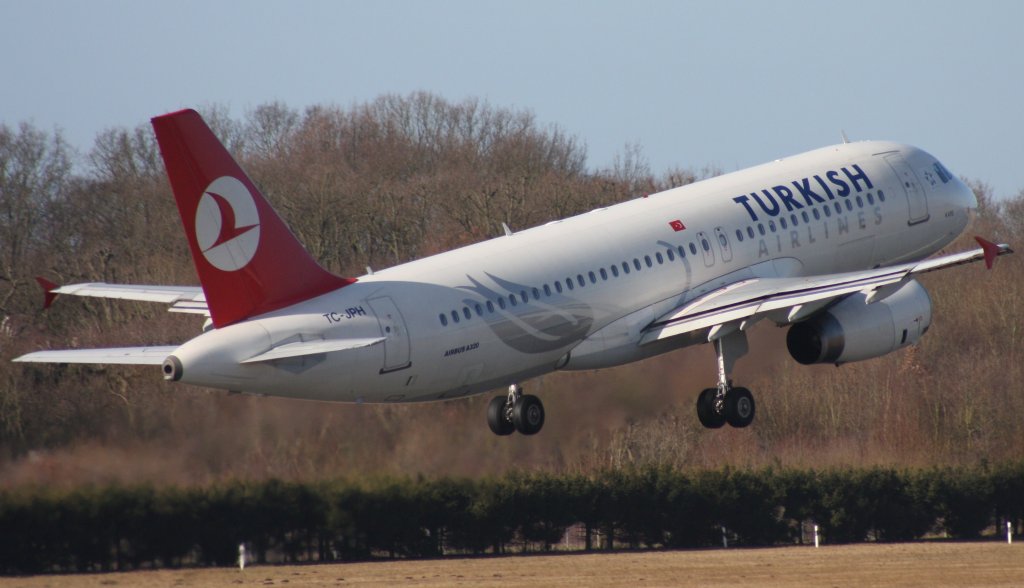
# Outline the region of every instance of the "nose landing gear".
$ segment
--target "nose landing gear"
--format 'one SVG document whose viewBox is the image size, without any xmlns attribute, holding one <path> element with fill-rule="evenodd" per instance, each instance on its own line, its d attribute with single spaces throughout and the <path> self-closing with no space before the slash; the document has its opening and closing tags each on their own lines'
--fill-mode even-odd
<svg viewBox="0 0 1024 588">
<path fill-rule="evenodd" d="M 522 388 L 516 384 L 511 384 L 507 396 L 497 396 L 488 404 L 487 417 L 489 428 L 497 435 L 503 436 L 509 435 L 516 431 L 525 435 L 533 435 L 539 432 L 543 426 L 545 418 L 545 413 L 541 400 L 535 396 L 522 394 Z"/>
</svg>

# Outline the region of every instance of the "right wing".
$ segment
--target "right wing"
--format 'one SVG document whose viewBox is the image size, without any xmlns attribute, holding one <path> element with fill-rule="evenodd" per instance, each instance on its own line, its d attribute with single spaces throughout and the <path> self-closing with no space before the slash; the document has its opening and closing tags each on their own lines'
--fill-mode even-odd
<svg viewBox="0 0 1024 588">
<path fill-rule="evenodd" d="M 141 301 L 160 302 L 172 305 L 168 311 L 210 315 L 202 287 L 192 286 L 129 285 L 100 283 L 83 283 L 59 286 L 42 278 L 36 278 L 46 293 L 45 307 L 49 306 L 57 295 L 69 295 Z"/>
</svg>

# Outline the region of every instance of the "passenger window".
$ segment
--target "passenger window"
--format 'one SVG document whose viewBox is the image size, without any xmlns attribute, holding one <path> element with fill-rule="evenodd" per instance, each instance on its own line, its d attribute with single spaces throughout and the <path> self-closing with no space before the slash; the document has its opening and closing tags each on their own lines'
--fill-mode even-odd
<svg viewBox="0 0 1024 588">
<path fill-rule="evenodd" d="M 809 224 L 810 220 L 810 219 L 807 211 L 803 211 L 801 214 L 804 222 Z"/>
<path fill-rule="evenodd" d="M 540 300 L 540 294 L 539 290 L 535 287 L 532 290 L 534 300 Z"/>
<path fill-rule="evenodd" d="M 653 267 L 653 263 L 651 258 L 649 255 L 645 255 L 644 258 L 646 264 L 648 268 L 649 268 Z"/>
<path fill-rule="evenodd" d="M 483 314 L 483 308 L 480 303 L 476 303 L 475 305 L 475 309 L 477 316 L 482 316 Z"/>
<path fill-rule="evenodd" d="M 781 229 L 786 229 L 787 227 L 786 219 L 783 217 L 781 217 L 780 220 L 779 219 Z"/>
<path fill-rule="evenodd" d="M 637 271 L 641 270 L 641 265 L 639 260 L 640 259 L 634 258 L 633 262 L 634 266 Z"/>
<path fill-rule="evenodd" d="M 493 304 L 492 301 L 488 300 L 487 302 L 486 300 L 486 306 L 488 313 L 493 313 L 495 309 Z"/>
<path fill-rule="evenodd" d="M 863 200 L 861 196 L 859 194 L 856 198 L 858 208 L 863 208 Z"/>
<path fill-rule="evenodd" d="M 610 267 L 613 277 L 617 277 L 619 276 L 618 267 L 614 265 Z"/>
<path fill-rule="evenodd" d="M 597 280 L 595 273 L 593 271 L 589 271 L 588 274 L 591 284 L 596 284 Z"/>
<path fill-rule="evenodd" d="M 629 266 L 627 262 L 622 262 L 622 267 L 623 271 L 625 274 L 629 274 L 630 272 Z"/>
<path fill-rule="evenodd" d="M 566 278 L 565 282 L 569 290 L 573 290 L 574 288 L 572 278 Z"/>
<path fill-rule="evenodd" d="M 655 258 L 656 256 L 656 260 L 659 265 L 664 263 L 664 259 L 661 253 L 657 252 Z"/>
<path fill-rule="evenodd" d="M 743 240 L 743 234 L 741 230 L 740 229 L 736 229 L 736 236 L 738 241 L 742 242 Z"/>
<path fill-rule="evenodd" d="M 523 304 L 527 304 L 529 300 L 527 293 L 524 289 L 520 293 L 520 298 Z"/>
<path fill-rule="evenodd" d="M 551 290 L 548 284 L 544 283 L 543 288 L 545 296 L 551 296 Z"/>
<path fill-rule="evenodd" d="M 468 320 L 471 319 L 471 312 L 469 308 L 464 306 L 463 311 L 464 318 Z"/>
<path fill-rule="evenodd" d="M 831 217 L 831 207 L 827 206 L 824 209 L 825 216 L 827 217 Z"/>
<path fill-rule="evenodd" d="M 885 196 L 883 191 L 879 189 L 878 194 L 878 200 L 881 202 L 885 202 Z"/>
<path fill-rule="evenodd" d="M 685 250 L 683 246 L 684 245 L 680 245 L 676 247 L 679 254 L 680 260 L 683 260 L 685 257 Z"/>
<path fill-rule="evenodd" d="M 458 311 L 452 310 L 451 312 L 451 316 L 454 323 L 458 323 L 459 321 L 459 316 L 457 312 Z"/>
<path fill-rule="evenodd" d="M 577 276 L 577 282 L 580 287 L 584 287 L 585 285 L 585 280 L 583 276 L 579 274 Z"/>
<path fill-rule="evenodd" d="M 752 226 L 748 226 L 747 228 L 747 232 L 748 236 L 752 239 L 756 237 L 755 236 L 754 230 Z"/>
<path fill-rule="evenodd" d="M 505 299 L 502 297 L 498 299 L 498 305 L 503 311 L 506 307 Z"/>
<path fill-rule="evenodd" d="M 874 198 L 871 192 L 867 192 L 867 201 L 869 205 L 873 205 L 874 203 Z"/>
<path fill-rule="evenodd" d="M 608 277 L 607 271 L 603 268 L 602 267 L 599 271 L 600 275 L 601 275 L 601 279 L 607 281 Z"/>
<path fill-rule="evenodd" d="M 839 214 L 842 212 L 842 206 L 840 202 L 836 202 L 835 205 L 836 213 Z"/>
<path fill-rule="evenodd" d="M 849 200 L 846 201 L 846 206 L 848 211 L 852 211 L 853 207 L 853 203 Z"/>
<path fill-rule="evenodd" d="M 440 315 L 439 313 L 440 324 L 441 322 L 442 326 L 447 326 L 448 324 L 448 320 L 445 314 L 441 313 Z"/>
<path fill-rule="evenodd" d="M 763 224 L 759 223 L 758 226 L 758 231 L 761 236 L 765 236 L 766 232 Z"/>
<path fill-rule="evenodd" d="M 813 213 L 815 220 L 820 220 L 820 214 L 818 209 L 814 209 L 813 212 Z"/>
<path fill-rule="evenodd" d="M 707 239 L 702 239 L 701 242 L 703 249 L 706 252 L 710 250 L 710 245 Z"/>
<path fill-rule="evenodd" d="M 670 248 L 666 250 L 667 259 L 670 262 L 674 261 L 674 254 L 673 250 Z"/>
<path fill-rule="evenodd" d="M 563 289 L 560 281 L 556 281 L 555 284 L 555 289 L 558 293 L 562 293 Z"/>
<path fill-rule="evenodd" d="M 517 305 L 516 295 L 515 294 L 511 294 L 510 293 L 509 298 L 510 303 L 513 307 Z"/>
<path fill-rule="evenodd" d="M 695 244 L 692 241 L 690 244 L 689 242 L 689 247 L 691 254 L 696 255 L 697 251 Z"/>
<path fill-rule="evenodd" d="M 772 233 L 776 232 L 776 226 L 773 220 L 770 220 L 768 224 L 769 229 Z"/>
<path fill-rule="evenodd" d="M 792 226 L 796 227 L 797 225 L 798 227 L 798 219 L 795 213 L 793 214 L 792 214 L 790 218 Z"/>
</svg>

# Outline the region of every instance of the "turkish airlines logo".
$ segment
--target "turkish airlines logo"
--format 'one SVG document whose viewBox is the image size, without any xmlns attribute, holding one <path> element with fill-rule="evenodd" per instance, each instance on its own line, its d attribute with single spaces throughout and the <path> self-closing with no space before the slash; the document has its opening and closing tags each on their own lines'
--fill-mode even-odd
<svg viewBox="0 0 1024 588">
<path fill-rule="evenodd" d="M 199 202 L 195 217 L 195 231 L 200 250 L 210 264 L 223 271 L 235 271 L 243 268 L 251 261 L 259 244 L 260 232 L 259 216 L 254 199 L 244 184 L 234 177 L 224 176 L 213 181 L 204 192 Z"/>
</svg>

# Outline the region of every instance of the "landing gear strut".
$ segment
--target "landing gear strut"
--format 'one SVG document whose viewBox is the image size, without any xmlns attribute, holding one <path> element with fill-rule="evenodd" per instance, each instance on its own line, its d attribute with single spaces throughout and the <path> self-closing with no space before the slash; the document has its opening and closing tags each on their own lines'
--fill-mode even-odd
<svg viewBox="0 0 1024 588">
<path fill-rule="evenodd" d="M 707 428 L 720 428 L 727 423 L 731 426 L 741 428 L 749 426 L 754 419 L 756 407 L 753 396 L 747 388 L 733 387 L 729 376 L 736 360 L 746 354 L 748 348 L 745 333 L 741 331 L 735 331 L 714 340 L 718 364 L 718 382 L 717 387 L 703 390 L 697 398 L 697 416 L 702 425 Z"/>
<path fill-rule="evenodd" d="M 538 433 L 544 425 L 545 414 L 542 402 L 535 396 L 522 394 L 522 389 L 518 384 L 514 384 L 509 386 L 508 396 L 497 396 L 488 404 L 487 417 L 488 425 L 495 434 L 503 436 L 512 434 L 515 430 L 525 435 L 532 435 Z"/>
</svg>

